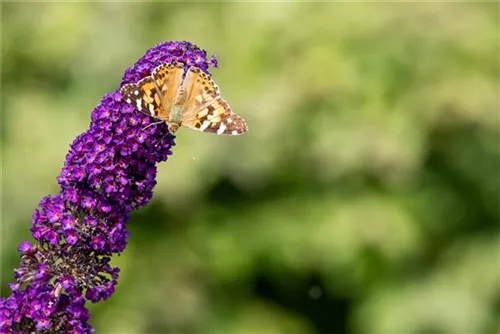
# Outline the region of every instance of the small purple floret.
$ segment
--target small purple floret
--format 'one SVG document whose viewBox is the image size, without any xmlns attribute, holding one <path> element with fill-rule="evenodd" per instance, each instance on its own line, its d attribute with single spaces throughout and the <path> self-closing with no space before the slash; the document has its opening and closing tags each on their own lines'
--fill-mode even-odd
<svg viewBox="0 0 500 334">
<path fill-rule="evenodd" d="M 23 241 L 18 247 L 18 251 L 24 253 L 25 253 L 31 250 L 32 246 L 30 242 L 28 241 Z"/>
</svg>

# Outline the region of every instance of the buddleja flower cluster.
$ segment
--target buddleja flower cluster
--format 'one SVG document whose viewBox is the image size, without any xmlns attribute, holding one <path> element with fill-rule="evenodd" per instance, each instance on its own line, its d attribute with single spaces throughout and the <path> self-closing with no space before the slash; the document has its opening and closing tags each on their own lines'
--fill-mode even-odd
<svg viewBox="0 0 500 334">
<path fill-rule="evenodd" d="M 13 294 L 0 300 L 0 333 L 92 333 L 93 329 L 88 322 L 90 315 L 85 306 L 87 301 L 96 302 L 109 298 L 114 292 L 120 268 L 110 266 L 110 257 L 124 250 L 129 234 L 125 226 L 131 211 L 147 204 L 151 198 L 156 181 L 156 163 L 167 160 L 174 142 L 174 137 L 168 133 L 166 124 L 151 124 L 154 120 L 150 117 L 140 113 L 124 101 L 118 91 L 106 95 L 92 112 L 90 128 L 74 140 L 67 155 L 63 169 L 57 179 L 60 186 L 59 194 L 44 197 L 33 214 L 31 231 L 36 242 L 32 244 L 26 241 L 20 244 L 21 264 L 14 274 L 15 282 L 9 284 Z M 188 42 L 164 42 L 152 48 L 130 68 L 125 73 L 121 84 L 136 82 L 149 75 L 154 68 L 163 63 L 182 62 L 188 66 L 199 66 L 204 72 L 218 64 L 213 56 L 209 61 L 205 51 Z"/>
</svg>

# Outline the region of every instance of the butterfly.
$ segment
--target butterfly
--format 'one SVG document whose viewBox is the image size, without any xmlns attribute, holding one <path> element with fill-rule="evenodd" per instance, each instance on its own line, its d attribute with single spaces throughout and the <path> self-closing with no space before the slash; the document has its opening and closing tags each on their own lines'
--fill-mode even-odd
<svg viewBox="0 0 500 334">
<path fill-rule="evenodd" d="M 234 113 L 227 102 L 221 97 L 219 89 L 210 76 L 197 67 L 193 66 L 189 67 L 184 79 L 184 63 L 176 63 L 165 63 L 155 68 L 150 76 L 146 77 L 134 84 L 127 84 L 122 87 L 120 92 L 125 101 L 135 107 L 138 111 L 168 123 L 168 131 L 173 134 L 182 126 L 199 131 L 217 134 L 239 135 L 249 131 L 245 120 L 240 116 Z"/>
</svg>

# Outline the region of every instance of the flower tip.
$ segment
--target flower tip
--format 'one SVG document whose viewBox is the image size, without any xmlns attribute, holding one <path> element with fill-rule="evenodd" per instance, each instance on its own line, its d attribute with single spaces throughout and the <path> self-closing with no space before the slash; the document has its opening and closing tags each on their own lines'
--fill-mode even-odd
<svg viewBox="0 0 500 334">
<path fill-rule="evenodd" d="M 213 55 L 208 62 L 209 66 L 216 68 L 218 67 L 218 61 L 216 57 L 216 55 Z"/>
<path fill-rule="evenodd" d="M 8 283 L 8 285 L 11 290 L 11 291 L 15 292 L 13 291 L 18 291 L 20 287 L 20 284 L 18 283 Z"/>
</svg>

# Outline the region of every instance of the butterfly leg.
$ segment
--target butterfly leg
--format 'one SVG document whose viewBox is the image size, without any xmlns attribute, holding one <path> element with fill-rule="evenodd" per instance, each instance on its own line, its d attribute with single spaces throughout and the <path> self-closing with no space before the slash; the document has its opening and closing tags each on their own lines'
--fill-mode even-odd
<svg viewBox="0 0 500 334">
<path fill-rule="evenodd" d="M 158 146 L 163 139 L 169 135 L 169 133 L 167 133 L 163 136 L 162 137 L 159 141 L 158 139 L 158 141 L 155 145 L 155 148 L 158 147 Z"/>
</svg>

